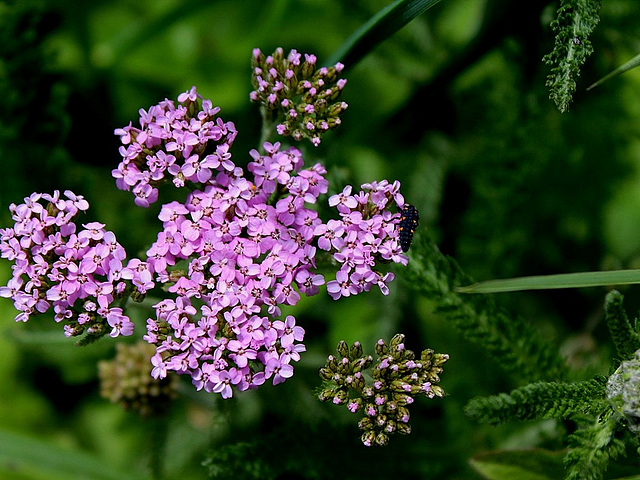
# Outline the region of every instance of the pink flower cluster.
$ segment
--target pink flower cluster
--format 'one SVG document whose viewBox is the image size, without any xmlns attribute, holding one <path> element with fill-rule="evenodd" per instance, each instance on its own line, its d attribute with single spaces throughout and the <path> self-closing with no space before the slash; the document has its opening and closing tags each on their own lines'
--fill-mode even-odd
<svg viewBox="0 0 640 480">
<path fill-rule="evenodd" d="M 110 336 L 129 335 L 133 332 L 133 324 L 120 307 L 110 307 L 115 298 L 121 296 L 127 288 L 128 284 L 125 279 L 131 280 L 141 294 L 153 286 L 151 275 L 144 262 L 137 261 L 124 266 L 126 251 L 117 241 L 113 233 L 104 229 L 104 225 L 96 222 L 86 223 L 79 232 L 73 220 L 80 212 L 88 209 L 88 202 L 69 191 L 64 192 L 65 199 L 57 191 L 52 195 L 35 193 L 26 199 L 24 204 L 9 206 L 15 226 L 0 230 L 0 256 L 14 262 L 12 267 L 13 275 L 6 287 L 0 287 L 0 296 L 13 299 L 15 308 L 19 311 L 15 321 L 26 321 L 34 315 L 48 311 L 52 305 L 56 321 L 65 323 L 64 327 L 66 336 L 76 336 L 85 332 L 98 335 L 104 333 L 107 326 L 111 328 Z"/>
<path fill-rule="evenodd" d="M 389 293 L 388 284 L 395 276 L 390 272 L 382 273 L 377 268 L 377 264 L 392 262 L 407 265 L 408 257 L 403 254 L 399 241 L 398 226 L 401 215 L 387 210 L 393 203 L 401 208 L 405 201 L 399 191 L 401 183 L 384 181 L 362 184 L 362 191 L 352 196 L 352 187 L 348 186 L 339 194 L 329 197 L 329 205 L 336 208 L 340 215 L 340 220 L 330 220 L 325 224 L 319 226 L 316 232 L 319 236 L 318 247 L 331 253 L 340 266 L 335 279 L 327 282 L 327 291 L 334 300 L 367 291 L 376 284 L 385 295 Z"/>
<path fill-rule="evenodd" d="M 282 306 L 295 306 L 303 295 L 316 295 L 326 279 L 315 270 L 316 250 L 327 252 L 339 266 L 335 279 L 327 282 L 327 292 L 335 299 L 367 291 L 376 284 L 385 295 L 394 274 L 379 271 L 378 263 L 408 263 L 398 242 L 399 213 L 391 213 L 390 207 L 405 204 L 397 183 L 381 182 L 362 185 L 362 191 L 352 196 L 350 186 L 328 200 L 337 210 L 340 218 L 322 222 L 314 205 L 329 189 L 321 163 L 305 169 L 299 149 L 265 142 L 262 153 L 252 149 L 247 167 L 250 177 L 232 161 L 230 147 L 237 133 L 233 124 L 216 117 L 220 109 L 201 97 L 194 88 L 178 96 L 178 104 L 166 99 L 146 111 L 141 109 L 140 128 L 129 126 L 115 130 L 121 139 L 122 162 L 112 173 L 120 189 L 132 191 L 137 206 L 147 207 L 158 199 L 158 186 L 164 182 L 191 189 L 184 203 L 175 201 L 163 205 L 158 218 L 164 223 L 144 261 L 135 258 L 127 261 L 125 251 L 103 224 L 91 222 L 78 229 L 73 219 L 88 208 L 88 202 L 72 193 L 35 194 L 10 208 L 15 227 L 0 230 L 0 256 L 14 262 L 12 279 L 0 291 L 0 296 L 11 298 L 20 312 L 16 319 L 24 321 L 53 307 L 57 322 L 64 322 L 66 336 L 89 334 L 131 335 L 133 324 L 116 301 L 123 305 L 129 296 L 136 301 L 159 283 L 170 297 L 155 303 L 155 317 L 147 319 L 146 341 L 156 346 L 152 375 L 162 379 L 170 372 L 189 375 L 196 388 L 230 397 L 234 392 L 255 388 L 270 379 L 275 385 L 294 375 L 291 363 L 300 360 L 304 330 L 290 314 L 282 318 Z M 302 103 L 313 100 L 316 109 L 335 96 L 345 83 L 336 78 L 341 66 L 315 71 L 315 57 L 308 56 L 303 64 L 295 51 L 286 60 L 278 50 L 274 59 L 257 59 L 301 74 L 300 79 L 290 75 L 284 87 L 296 89 Z M 305 113 L 322 123 L 318 109 Z M 338 90 L 329 91 L 329 82 L 337 82 Z M 268 70 L 272 80 L 279 76 Z"/>
<path fill-rule="evenodd" d="M 117 169 L 112 171 L 119 189 L 133 192 L 136 205 L 146 207 L 158 200 L 158 185 L 170 177 L 176 187 L 183 187 L 186 181 L 204 184 L 208 183 L 215 171 L 220 168 L 231 169 L 229 149 L 233 142 L 237 133 L 232 122 L 224 122 L 215 116 L 220 112 L 220 107 L 213 107 L 211 100 L 203 100 L 194 87 L 189 91 L 182 93 L 178 98 L 178 105 L 168 98 L 146 111 L 140 108 L 140 129 L 130 125 L 115 130 L 115 134 L 119 135 L 123 144 L 120 148 L 120 153 L 123 158 Z"/>
<path fill-rule="evenodd" d="M 255 181 L 246 180 L 241 168 L 221 169 L 205 190 L 190 193 L 185 204 L 174 202 L 163 206 L 159 217 L 163 222 L 163 229 L 147 253 L 149 263 L 160 281 L 168 284 L 168 291 L 175 294 L 175 299 L 168 299 L 156 304 L 156 319 L 148 319 L 148 332 L 145 339 L 157 346 L 153 375 L 162 379 L 170 370 L 191 375 L 195 388 L 219 393 L 226 398 L 232 395 L 232 386 L 241 391 L 258 386 L 271 377 L 275 385 L 294 374 L 290 361 L 299 361 L 304 331 L 290 314 L 284 321 L 271 319 L 280 315 L 280 305 L 296 305 L 302 293 L 315 294 L 325 279 L 313 272 L 315 228 L 321 223 L 316 211 L 306 207 L 328 190 L 321 164 L 304 170 L 300 151 L 294 148 L 280 151 L 280 145 L 266 143 L 264 156 L 252 150 L 253 161 L 247 166 Z M 170 269 L 185 261 L 184 270 Z"/>
</svg>

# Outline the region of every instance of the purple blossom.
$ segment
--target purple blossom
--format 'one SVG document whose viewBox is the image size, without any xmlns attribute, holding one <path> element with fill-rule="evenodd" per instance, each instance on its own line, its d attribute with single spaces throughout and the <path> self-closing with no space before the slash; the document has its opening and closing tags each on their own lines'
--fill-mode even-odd
<svg viewBox="0 0 640 480">
<path fill-rule="evenodd" d="M 74 219 L 79 213 L 87 210 L 89 206 L 84 198 L 66 190 L 63 197 L 57 190 L 53 195 L 35 193 L 25 199 L 23 204 L 18 205 L 12 204 L 9 208 L 15 223 L 12 228 L 2 229 L 0 236 L 0 256 L 14 262 L 13 275 L 5 287 L 0 287 L 0 296 L 13 299 L 15 308 L 20 312 L 16 317 L 16 321 L 27 321 L 35 315 L 45 313 L 53 306 L 56 321 L 64 323 L 65 336 L 75 336 L 86 332 L 100 333 L 111 327 L 111 337 L 132 334 L 133 324 L 120 307 L 109 307 L 126 288 L 121 280 L 123 268 L 122 263 L 126 256 L 124 249 L 117 241 L 113 233 L 105 230 L 105 225 L 97 222 L 85 223 L 79 231 Z M 153 285 L 151 278 L 144 275 L 147 289 Z"/>
<path fill-rule="evenodd" d="M 147 111 L 140 109 L 140 128 L 133 127 L 131 123 L 127 126 L 115 129 L 114 133 L 119 136 L 122 143 L 119 151 L 124 160 L 111 172 L 119 189 L 130 191 L 134 194 L 136 206 L 147 207 L 158 200 L 158 186 L 165 181 L 170 181 L 177 187 L 183 187 L 188 182 L 203 185 L 209 184 L 219 170 L 228 170 L 229 162 L 228 150 L 236 135 L 235 125 L 231 122 L 224 123 L 218 116 L 219 108 L 213 107 L 210 100 L 204 100 L 197 92 L 194 86 L 188 91 L 178 95 L 178 105 L 168 99 L 151 108 Z M 205 154 L 213 150 L 216 154 Z"/>
<path fill-rule="evenodd" d="M 265 143 L 264 154 L 252 150 L 248 171 L 254 178 L 246 179 L 243 172 L 226 158 L 219 164 L 226 163 L 203 189 L 192 192 L 183 204 L 173 202 L 163 206 L 159 215 L 163 223 L 163 230 L 149 249 L 147 263 L 133 259 L 120 274 L 139 286 L 152 272 L 174 297 L 156 304 L 156 317 L 148 319 L 145 339 L 156 346 L 155 375 L 163 375 L 170 371 L 190 375 L 195 388 L 217 393 L 226 398 L 239 391 L 255 388 L 270 379 L 277 385 L 293 375 L 292 362 L 298 361 L 305 348 L 302 343 L 304 332 L 292 315 L 278 321 L 281 305 L 296 305 L 302 292 L 309 295 L 317 293 L 325 278 L 315 272 L 315 230 L 321 222 L 316 212 L 308 207 L 327 189 L 322 166 L 303 169 L 302 153 L 295 148 L 281 149 L 281 144 Z M 140 272 L 138 281 L 133 276 L 133 272 Z M 184 263 L 186 267 L 177 269 L 178 263 Z"/>
<path fill-rule="evenodd" d="M 403 254 L 399 242 L 397 226 L 400 220 L 400 214 L 389 211 L 392 206 L 401 207 L 405 201 L 399 191 L 401 183 L 384 181 L 361 185 L 362 190 L 353 196 L 351 186 L 345 187 L 342 192 L 329 198 L 329 205 L 337 209 L 341 220 L 330 220 L 325 224 L 319 224 L 314 232 L 318 237 L 318 247 L 331 253 L 340 266 L 335 279 L 327 282 L 327 291 L 334 300 L 370 290 L 376 284 L 383 294 L 389 294 L 388 284 L 395 278 L 392 272 L 379 272 L 378 264 L 391 262 L 407 265 L 408 257 Z"/>
</svg>

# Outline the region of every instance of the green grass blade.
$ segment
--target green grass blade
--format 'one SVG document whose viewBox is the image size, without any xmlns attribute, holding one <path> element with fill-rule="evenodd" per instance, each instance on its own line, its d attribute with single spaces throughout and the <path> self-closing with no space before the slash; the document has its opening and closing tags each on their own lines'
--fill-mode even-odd
<svg viewBox="0 0 640 480">
<path fill-rule="evenodd" d="M 381 10 L 351 35 L 338 50 L 333 53 L 326 65 L 332 65 L 341 61 L 348 69 L 354 65 L 378 45 L 403 27 L 412 20 L 439 2 L 441 0 L 396 0 Z"/>
<path fill-rule="evenodd" d="M 640 65 L 640 53 L 630 60 L 617 68 L 588 87 L 587 90 L 590 90 L 617 76 L 627 71 Z"/>
<path fill-rule="evenodd" d="M 141 476 L 115 469 L 111 464 L 84 452 L 67 450 L 56 446 L 45 441 L 23 435 L 0 430 L 0 478 L 46 480 L 140 480 L 147 477 Z"/>
<path fill-rule="evenodd" d="M 640 270 L 617 270 L 613 271 L 588 272 L 522 277 L 507 279 L 490 280 L 473 284 L 468 286 L 459 287 L 455 290 L 461 293 L 493 293 L 529 290 L 574 288 L 634 284 L 640 284 Z"/>
</svg>

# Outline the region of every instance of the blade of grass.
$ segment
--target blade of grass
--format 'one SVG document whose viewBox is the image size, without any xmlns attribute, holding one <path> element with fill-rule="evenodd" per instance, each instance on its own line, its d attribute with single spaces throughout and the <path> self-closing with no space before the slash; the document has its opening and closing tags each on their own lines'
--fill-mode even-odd
<svg viewBox="0 0 640 480">
<path fill-rule="evenodd" d="M 588 272 L 522 277 L 484 281 L 467 286 L 459 287 L 455 290 L 461 293 L 496 293 L 529 290 L 574 288 L 634 284 L 640 284 L 640 270 L 617 270 L 613 271 Z"/>
<path fill-rule="evenodd" d="M 412 20 L 439 2 L 441 0 L 396 0 L 381 10 L 351 35 L 338 50 L 333 53 L 326 64 L 333 65 L 338 62 L 343 63 L 348 69 L 354 65 L 378 45 L 403 27 Z"/>
<path fill-rule="evenodd" d="M 640 65 L 640 53 L 630 60 L 617 68 L 594 83 L 587 88 L 587 91 L 592 89 L 615 77 L 627 71 Z"/>
</svg>

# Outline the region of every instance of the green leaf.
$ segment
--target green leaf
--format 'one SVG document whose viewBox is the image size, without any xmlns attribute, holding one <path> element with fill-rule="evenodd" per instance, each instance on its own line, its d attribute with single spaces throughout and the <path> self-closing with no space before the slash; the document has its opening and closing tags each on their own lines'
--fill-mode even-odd
<svg viewBox="0 0 640 480">
<path fill-rule="evenodd" d="M 529 290 L 575 288 L 618 285 L 640 284 L 640 270 L 634 269 L 621 270 L 594 272 L 583 272 L 563 274 L 534 276 L 492 280 L 481 282 L 466 286 L 459 287 L 455 290 L 460 293 L 496 293 Z"/>
<path fill-rule="evenodd" d="M 403 27 L 412 20 L 439 2 L 441 0 L 397 0 L 381 10 L 351 35 L 338 50 L 333 53 L 327 63 L 329 66 L 341 61 L 348 68 L 352 67 L 378 45 Z"/>
<path fill-rule="evenodd" d="M 616 290 L 612 290 L 607 295 L 605 299 L 605 316 L 610 333 L 619 357 L 624 360 L 630 360 L 635 356 L 635 352 L 640 348 L 640 337 L 629 321 L 625 310 L 623 306 L 623 295 Z"/>
<path fill-rule="evenodd" d="M 564 473 L 563 460 L 564 452 L 555 452 L 539 449 L 528 449 L 526 450 L 489 452 L 475 456 L 470 462 L 475 470 L 488 480 L 555 480 L 563 477 Z"/>
<path fill-rule="evenodd" d="M 593 53 L 593 47 L 589 38 L 599 21 L 600 0 L 561 0 L 556 19 L 551 25 L 556 34 L 554 49 L 542 59 L 552 67 L 551 72 L 547 79 L 546 85 L 550 88 L 550 97 L 561 112 L 565 112 L 569 107 L 573 94 L 576 90 L 576 80 L 587 57 Z"/>
<path fill-rule="evenodd" d="M 640 65 L 640 53 L 630 60 L 617 68 L 588 87 L 587 90 L 590 90 L 619 75 Z"/>
<path fill-rule="evenodd" d="M 4 479 L 41 480 L 139 480 L 146 478 L 129 472 L 117 470 L 107 462 L 84 452 L 64 449 L 42 440 L 16 433 L 0 430 L 0 477 Z"/>
</svg>

